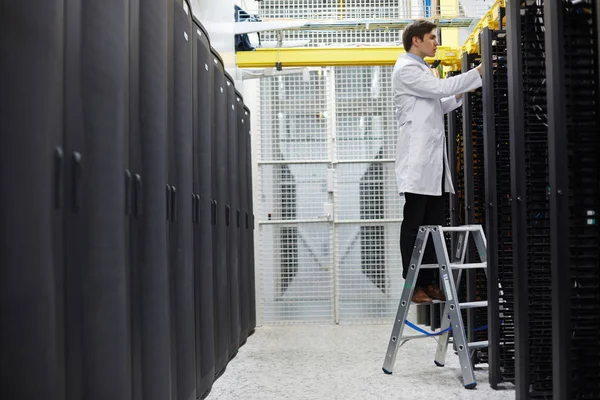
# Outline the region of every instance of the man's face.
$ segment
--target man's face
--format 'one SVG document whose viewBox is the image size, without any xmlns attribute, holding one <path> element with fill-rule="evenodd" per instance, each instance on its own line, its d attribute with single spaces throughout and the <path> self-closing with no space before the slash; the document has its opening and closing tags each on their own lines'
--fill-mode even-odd
<svg viewBox="0 0 600 400">
<path fill-rule="evenodd" d="M 424 35 L 423 40 L 422 40 L 417 37 L 413 37 L 413 46 L 417 47 L 418 49 L 424 56 L 433 57 L 435 56 L 437 47 L 439 44 L 437 40 L 437 35 L 435 30 L 432 31 Z"/>
</svg>

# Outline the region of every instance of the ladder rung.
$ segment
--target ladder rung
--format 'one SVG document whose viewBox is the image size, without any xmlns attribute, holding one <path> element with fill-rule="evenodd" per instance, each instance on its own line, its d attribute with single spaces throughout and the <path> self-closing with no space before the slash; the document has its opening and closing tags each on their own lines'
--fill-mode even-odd
<svg viewBox="0 0 600 400">
<path fill-rule="evenodd" d="M 478 301 L 474 302 L 470 302 L 460 303 L 459 305 L 461 309 L 479 308 L 488 306 L 488 301 Z"/>
<path fill-rule="evenodd" d="M 439 265 L 437 264 L 422 264 L 420 267 L 420 269 L 435 269 L 439 268 Z"/>
<path fill-rule="evenodd" d="M 437 300 L 433 300 L 430 302 L 420 303 L 412 302 L 411 300 L 411 305 L 421 306 L 423 305 L 427 305 L 438 304 L 445 303 L 445 301 Z"/>
<path fill-rule="evenodd" d="M 468 343 L 468 348 L 471 349 L 475 349 L 488 347 L 489 345 L 488 341 L 480 341 L 478 342 L 474 342 Z"/>
<path fill-rule="evenodd" d="M 413 335 L 405 336 L 401 337 L 400 341 L 406 341 L 410 340 L 419 339 L 431 338 L 431 336 L 429 336 L 422 334 L 424 335 Z"/>
<path fill-rule="evenodd" d="M 443 232 L 458 232 L 475 231 L 479 231 L 481 227 L 478 225 L 467 225 L 469 226 L 449 227 L 442 227 L 441 230 Z"/>
<path fill-rule="evenodd" d="M 487 268 L 487 263 L 485 262 L 483 263 L 463 264 L 450 264 L 450 267 L 454 269 L 470 269 Z"/>
</svg>

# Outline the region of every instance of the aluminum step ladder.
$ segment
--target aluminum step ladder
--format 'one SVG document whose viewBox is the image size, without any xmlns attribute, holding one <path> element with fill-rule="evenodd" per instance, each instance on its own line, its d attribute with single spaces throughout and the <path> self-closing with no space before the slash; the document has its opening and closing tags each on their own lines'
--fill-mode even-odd
<svg viewBox="0 0 600 400">
<path fill-rule="evenodd" d="M 446 298 L 437 349 L 434 364 L 440 367 L 444 367 L 449 339 L 449 331 L 452 330 L 455 349 L 458 353 L 463 377 L 464 388 L 473 389 L 477 385 L 473 371 L 472 354 L 476 349 L 488 347 L 488 341 L 474 342 L 469 343 L 466 336 L 462 316 L 460 310 L 470 308 L 487 307 L 488 301 L 481 301 L 466 303 L 460 303 L 457 295 L 459 282 L 463 270 L 483 268 L 487 277 L 486 239 L 481 225 L 468 225 L 456 227 L 428 226 L 420 226 L 411 258 L 409 270 L 402 294 L 382 370 L 387 374 L 392 374 L 393 369 L 398 349 L 409 340 L 433 337 L 428 334 L 408 336 L 402 336 L 406 324 L 409 308 L 412 303 L 411 299 L 420 269 L 439 268 L 441 285 Z M 470 234 L 472 234 L 482 263 L 465 265 L 464 261 Z M 426 245 L 430 234 L 433 241 L 438 264 L 421 264 Z M 451 263 L 444 236 L 447 232 L 459 232 L 454 258 L 457 262 Z M 433 303 L 441 303 L 439 300 Z"/>
</svg>

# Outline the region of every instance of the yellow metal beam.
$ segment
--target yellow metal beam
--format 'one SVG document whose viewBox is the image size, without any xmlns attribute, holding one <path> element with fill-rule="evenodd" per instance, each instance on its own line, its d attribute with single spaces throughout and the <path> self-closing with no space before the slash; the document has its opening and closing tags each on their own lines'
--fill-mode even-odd
<svg viewBox="0 0 600 400">
<path fill-rule="evenodd" d="M 275 67 L 279 60 L 283 67 L 300 67 L 349 66 L 368 66 L 372 65 L 387 66 L 394 65 L 399 55 L 406 52 L 402 47 L 345 47 L 341 48 L 319 47 L 307 47 L 303 48 L 259 49 L 253 51 L 236 53 L 236 63 L 239 68 L 264 68 Z M 459 62 L 460 50 L 448 47 L 440 46 L 436 58 L 426 58 L 426 62 L 432 62 L 436 59 L 440 60 L 443 65 L 452 65 Z"/>
<path fill-rule="evenodd" d="M 486 27 L 493 30 L 499 30 L 499 16 L 500 8 L 505 8 L 505 0 L 496 0 L 487 12 L 478 23 L 469 36 L 462 47 L 462 51 L 471 54 L 479 54 L 479 34 Z"/>
</svg>

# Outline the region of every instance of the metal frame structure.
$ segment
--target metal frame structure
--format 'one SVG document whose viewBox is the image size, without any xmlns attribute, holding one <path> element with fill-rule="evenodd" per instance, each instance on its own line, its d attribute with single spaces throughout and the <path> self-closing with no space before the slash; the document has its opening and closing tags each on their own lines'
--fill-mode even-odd
<svg viewBox="0 0 600 400">
<path fill-rule="evenodd" d="M 508 67 L 510 140 L 511 166 L 512 227 L 515 304 L 521 305 L 515 309 L 515 351 L 518 355 L 515 360 L 515 371 L 516 399 L 528 399 L 529 374 L 528 313 L 528 291 L 527 244 L 526 192 L 525 174 L 521 173 L 525 168 L 525 143 L 523 134 L 524 126 L 524 107 L 522 91 L 523 80 L 522 73 L 521 26 L 520 3 L 508 2 L 506 10 L 507 17 L 507 45 Z"/>
<path fill-rule="evenodd" d="M 400 55 L 406 52 L 401 46 L 376 47 L 318 47 L 261 49 L 236 53 L 236 61 L 238 68 L 270 68 L 275 67 L 280 63 L 281 67 L 314 67 L 337 66 L 393 66 Z M 457 61 L 461 50 L 448 47 L 439 46 L 437 50 L 436 58 L 428 57 L 424 60 L 430 63 L 436 60 L 440 60 L 442 65 L 453 66 Z"/>
</svg>

